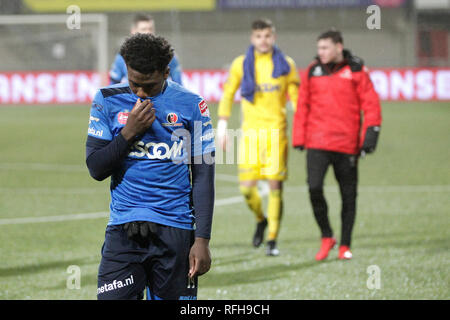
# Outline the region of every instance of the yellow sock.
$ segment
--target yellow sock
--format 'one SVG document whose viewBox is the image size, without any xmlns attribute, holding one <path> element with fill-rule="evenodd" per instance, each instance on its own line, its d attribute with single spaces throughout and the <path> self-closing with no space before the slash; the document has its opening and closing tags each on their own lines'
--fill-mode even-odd
<svg viewBox="0 0 450 320">
<path fill-rule="evenodd" d="M 264 216 L 262 208 L 262 201 L 257 188 L 256 186 L 252 187 L 248 187 L 240 186 L 240 190 L 241 192 L 244 196 L 247 204 L 250 209 L 255 215 L 256 218 L 258 222 L 260 222 L 264 220 Z"/>
<path fill-rule="evenodd" d="M 281 190 L 271 190 L 269 194 L 268 203 L 268 241 L 272 240 L 276 240 L 279 232 L 282 212 L 282 194 Z"/>
</svg>

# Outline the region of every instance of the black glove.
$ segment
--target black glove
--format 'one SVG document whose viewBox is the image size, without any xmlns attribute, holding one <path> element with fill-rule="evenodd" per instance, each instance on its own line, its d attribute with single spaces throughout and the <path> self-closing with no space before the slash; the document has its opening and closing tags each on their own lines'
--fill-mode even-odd
<svg viewBox="0 0 450 320">
<path fill-rule="evenodd" d="M 155 223 L 146 221 L 133 221 L 131 222 L 125 223 L 123 227 L 126 232 L 127 230 L 127 233 L 128 239 L 136 241 L 139 243 L 144 243 L 148 242 L 148 238 L 152 233 L 156 233 L 156 227 Z"/>
<path fill-rule="evenodd" d="M 298 146 L 294 146 L 294 148 L 300 151 L 303 151 L 304 150 L 304 146 L 302 145 Z"/>
<path fill-rule="evenodd" d="M 372 127 L 368 127 L 366 133 L 363 145 L 361 151 L 361 153 L 367 154 L 371 153 L 375 151 L 379 135 L 380 130 L 380 126 L 370 126 Z"/>
</svg>

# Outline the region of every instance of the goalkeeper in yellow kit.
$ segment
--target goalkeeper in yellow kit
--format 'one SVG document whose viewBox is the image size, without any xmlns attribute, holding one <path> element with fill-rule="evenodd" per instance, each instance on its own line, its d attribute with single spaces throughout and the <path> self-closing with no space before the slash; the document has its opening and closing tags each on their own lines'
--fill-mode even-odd
<svg viewBox="0 0 450 320">
<path fill-rule="evenodd" d="M 287 179 L 287 153 L 288 139 L 286 133 L 286 100 L 288 95 L 295 109 L 297 104 L 299 78 L 294 61 L 289 57 L 284 55 L 275 44 L 275 28 L 272 22 L 266 19 L 259 19 L 252 23 L 251 44 L 246 54 L 238 57 L 232 62 L 228 78 L 224 86 L 224 93 L 219 105 L 218 116 L 217 134 L 218 142 L 225 151 L 228 147 L 227 122 L 230 115 L 235 93 L 240 86 L 242 99 L 242 128 L 239 140 L 238 162 L 240 189 L 249 207 L 257 219 L 257 224 L 253 239 L 253 245 L 258 248 L 263 241 L 265 229 L 268 225 L 267 250 L 267 255 L 275 256 L 279 254 L 276 241 L 279 231 L 283 207 L 282 194 L 283 181 Z M 267 180 L 270 188 L 268 199 L 267 219 L 263 213 L 261 196 L 258 191 L 257 184 L 258 180 Z"/>
</svg>

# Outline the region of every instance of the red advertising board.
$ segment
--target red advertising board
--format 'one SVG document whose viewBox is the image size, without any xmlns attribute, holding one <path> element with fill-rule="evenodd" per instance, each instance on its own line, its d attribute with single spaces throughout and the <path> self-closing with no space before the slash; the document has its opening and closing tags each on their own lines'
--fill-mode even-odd
<svg viewBox="0 0 450 320">
<path fill-rule="evenodd" d="M 92 100 L 96 91 L 101 85 L 101 78 L 98 73 L 91 71 L 34 71 L 32 72 L 6 72 L 0 73 L 0 104 L 4 105 L 17 104 L 89 104 Z M 376 90 L 383 101 L 450 101 L 450 68 L 377 68 L 369 70 L 370 75 Z M 183 76 L 183 83 L 185 87 L 201 95 L 208 103 L 219 101 L 222 95 L 223 85 L 227 77 L 227 70 L 185 70 Z M 239 91 L 236 95 L 236 101 L 240 101 Z M 303 70 L 299 70 L 301 76 L 303 76 Z"/>
<path fill-rule="evenodd" d="M 375 88 L 379 95 L 381 100 L 388 101 L 450 101 L 450 68 L 377 68 L 375 69 L 370 69 L 369 73 Z M 209 102 L 215 102 L 219 100 L 222 94 L 223 83 L 226 82 L 227 72 L 222 70 L 191 70 L 184 72 L 183 78 L 184 84 L 188 89 L 199 93 Z M 303 70 L 299 70 L 302 79 L 305 75 Z M 239 101 L 241 95 L 237 94 L 235 99 Z"/>
<path fill-rule="evenodd" d="M 101 83 L 99 74 L 91 71 L 38 71 L 36 72 L 14 72 L 0 73 L 0 104 L 83 104 L 90 103 Z"/>
<path fill-rule="evenodd" d="M 407 101 L 450 101 L 450 68 L 402 68 L 400 69 L 374 69 L 370 70 L 370 76 L 377 92 L 381 100 L 396 101 L 400 100 Z"/>
</svg>

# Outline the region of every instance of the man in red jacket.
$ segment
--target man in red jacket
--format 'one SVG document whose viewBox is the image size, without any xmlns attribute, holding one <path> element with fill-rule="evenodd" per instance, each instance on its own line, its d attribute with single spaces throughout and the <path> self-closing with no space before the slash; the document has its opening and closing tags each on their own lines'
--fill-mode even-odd
<svg viewBox="0 0 450 320">
<path fill-rule="evenodd" d="M 307 178 L 311 202 L 315 218 L 320 228 L 322 236 L 321 248 L 316 256 L 316 260 L 324 260 L 336 243 L 328 217 L 328 209 L 323 190 L 323 182 L 328 166 L 332 165 L 339 185 L 342 201 L 341 219 L 342 223 L 340 249 L 339 247 L 338 259 L 351 259 L 352 255 L 350 250 L 351 236 L 356 213 L 357 179 L 358 156 L 375 151 L 381 124 L 381 109 L 378 96 L 374 89 L 367 70 L 360 58 L 354 56 L 343 47 L 343 40 L 340 31 L 331 30 L 320 35 L 317 42 L 318 54 L 314 62 L 310 64 L 300 86 L 298 103 L 293 125 L 293 146 L 300 150 L 307 149 Z"/>
</svg>

